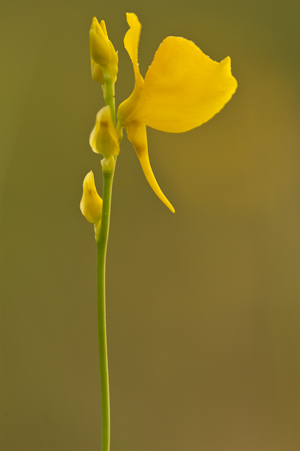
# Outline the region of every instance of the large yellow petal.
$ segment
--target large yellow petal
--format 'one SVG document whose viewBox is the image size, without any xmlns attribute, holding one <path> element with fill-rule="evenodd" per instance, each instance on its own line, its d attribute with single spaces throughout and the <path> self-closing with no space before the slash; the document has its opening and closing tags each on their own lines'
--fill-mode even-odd
<svg viewBox="0 0 300 451">
<path fill-rule="evenodd" d="M 237 82 L 231 73 L 230 58 L 225 58 L 222 62 L 218 63 L 209 58 L 191 41 L 178 37 L 168 37 L 162 43 L 156 53 L 153 61 L 147 72 L 143 89 L 141 93 L 138 105 L 131 120 L 136 120 L 158 130 L 175 133 L 184 132 L 199 126 L 210 119 L 223 108 L 233 95 L 237 87 Z"/>
<path fill-rule="evenodd" d="M 145 176 L 149 184 L 155 193 L 164 204 L 174 213 L 175 209 L 165 196 L 161 190 L 157 182 L 152 170 L 149 159 L 148 150 L 146 129 L 146 125 L 136 122 L 131 121 L 127 126 L 127 135 L 129 140 L 133 145 L 135 149 L 143 170 Z"/>
</svg>

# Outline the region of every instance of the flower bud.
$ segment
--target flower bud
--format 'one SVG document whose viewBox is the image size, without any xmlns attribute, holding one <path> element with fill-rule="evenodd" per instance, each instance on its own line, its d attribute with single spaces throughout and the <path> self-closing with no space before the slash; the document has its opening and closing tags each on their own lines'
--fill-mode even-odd
<svg viewBox="0 0 300 451">
<path fill-rule="evenodd" d="M 112 120 L 110 108 L 109 106 L 104 106 L 97 114 L 96 119 L 96 123 L 91 133 L 89 142 L 92 149 L 95 153 L 102 154 L 106 158 L 120 154 L 119 153 L 119 142 L 117 132 Z"/>
<path fill-rule="evenodd" d="M 106 29 L 105 22 L 102 20 L 100 24 L 94 16 L 90 31 L 90 45 L 91 63 L 92 77 L 94 80 L 103 84 L 105 83 L 105 78 L 110 78 L 114 83 L 116 80 L 118 69 L 118 55 L 108 37 Z"/>
<path fill-rule="evenodd" d="M 93 172 L 91 170 L 84 179 L 83 184 L 83 195 L 80 204 L 80 209 L 82 213 L 89 222 L 97 225 L 101 221 L 102 213 L 102 206 L 103 202 L 101 198 L 98 194 L 95 185 Z"/>
<path fill-rule="evenodd" d="M 106 65 L 110 62 L 111 56 L 110 48 L 104 21 L 102 21 L 100 25 L 97 19 L 94 16 L 90 32 L 90 48 L 91 56 L 95 62 L 102 66 Z"/>
</svg>

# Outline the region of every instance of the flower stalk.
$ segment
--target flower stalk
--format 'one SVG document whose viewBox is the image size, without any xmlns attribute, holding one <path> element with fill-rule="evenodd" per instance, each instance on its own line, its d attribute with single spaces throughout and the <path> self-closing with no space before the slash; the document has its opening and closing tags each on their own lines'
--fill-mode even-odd
<svg viewBox="0 0 300 451">
<path fill-rule="evenodd" d="M 148 183 L 159 198 L 171 211 L 176 212 L 161 190 L 152 171 L 149 159 L 146 126 L 169 133 L 179 133 L 188 131 L 208 121 L 223 108 L 233 95 L 237 87 L 237 82 L 232 75 L 229 56 L 219 63 L 210 59 L 192 42 L 180 37 L 169 37 L 164 40 L 157 51 L 144 79 L 140 72 L 138 62 L 138 48 L 141 30 L 141 25 L 136 15 L 128 12 L 127 17 L 129 28 L 124 39 L 124 44 L 133 65 L 135 84 L 132 94 L 119 105 L 116 124 L 115 99 L 115 86 L 118 70 L 118 55 L 108 37 L 105 23 L 94 18 L 90 31 L 91 72 L 93 80 L 101 84 L 106 105 L 97 113 L 95 125 L 90 136 L 90 146 L 95 153 L 103 155 L 102 163 L 103 183 L 103 201 L 97 192 L 92 171 L 86 175 L 83 185 L 83 193 L 80 208 L 86 219 L 94 225 L 97 248 L 97 293 L 99 353 L 102 407 L 102 451 L 110 451 L 110 403 L 106 319 L 106 291 L 105 287 L 106 259 L 110 221 L 112 190 L 116 162 L 120 149 L 119 145 L 125 127 L 129 141 L 133 144 Z"/>
<path fill-rule="evenodd" d="M 106 294 L 105 283 L 107 246 L 109 234 L 112 190 L 115 167 L 115 157 L 111 157 L 108 162 L 106 158 L 102 160 L 103 181 L 103 204 L 101 225 L 99 237 L 97 241 L 97 287 L 98 321 L 99 355 L 100 369 L 101 391 L 102 419 L 102 451 L 109 451 L 110 447 L 110 403 L 109 380 L 107 346 L 106 315 Z"/>
<path fill-rule="evenodd" d="M 108 79 L 105 84 L 102 85 L 103 92 L 103 96 L 106 104 L 110 107 L 111 115 L 113 123 L 115 124 L 116 120 L 115 115 L 115 84 L 113 80 L 109 79 Z"/>
</svg>

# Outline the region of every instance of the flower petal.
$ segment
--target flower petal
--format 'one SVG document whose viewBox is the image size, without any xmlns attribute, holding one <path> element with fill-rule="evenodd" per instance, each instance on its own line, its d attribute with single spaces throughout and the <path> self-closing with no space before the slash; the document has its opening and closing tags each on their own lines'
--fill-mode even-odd
<svg viewBox="0 0 300 451">
<path fill-rule="evenodd" d="M 124 45 L 130 57 L 132 62 L 135 75 L 135 79 L 136 83 L 143 85 L 143 79 L 140 73 L 138 63 L 138 48 L 141 30 L 141 25 L 137 17 L 134 13 L 127 13 L 126 16 L 128 24 L 130 28 L 127 32 L 124 38 Z"/>
<path fill-rule="evenodd" d="M 139 100 L 139 104 L 131 120 L 137 120 L 151 127 L 162 131 L 175 133 L 184 132 L 199 126 L 206 122 L 219 112 L 230 99 L 237 88 L 237 83 L 231 72 L 229 56 L 219 63 L 209 58 L 191 41 L 178 37 L 168 37 L 162 43 L 156 53 L 153 61 L 146 74 L 144 86 Z"/>
<path fill-rule="evenodd" d="M 140 96 L 144 85 L 144 81 L 140 73 L 138 63 L 138 48 L 141 29 L 141 25 L 137 17 L 134 13 L 128 13 L 126 14 L 128 25 L 129 23 L 130 28 L 127 32 L 124 38 L 124 45 L 130 57 L 133 64 L 134 73 L 135 77 L 135 85 L 132 93 L 129 98 L 122 102 L 119 106 L 117 115 L 119 128 L 124 127 L 128 122 L 134 113 L 139 103 Z"/>
<path fill-rule="evenodd" d="M 174 208 L 165 196 L 161 190 L 157 182 L 152 170 L 149 159 L 148 150 L 146 129 L 146 125 L 136 122 L 130 122 L 127 127 L 127 135 L 129 140 L 133 145 L 135 149 L 143 170 L 145 176 L 148 182 L 155 193 L 164 204 L 174 213 L 175 209 Z"/>
</svg>

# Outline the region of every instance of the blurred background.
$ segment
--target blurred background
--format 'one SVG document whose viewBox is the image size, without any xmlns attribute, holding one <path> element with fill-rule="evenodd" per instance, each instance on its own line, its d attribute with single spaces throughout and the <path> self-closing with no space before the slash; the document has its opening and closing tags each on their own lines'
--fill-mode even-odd
<svg viewBox="0 0 300 451">
<path fill-rule="evenodd" d="M 157 180 L 176 210 L 175 216 L 159 201 L 146 182 L 132 146 L 124 137 L 116 170 L 108 257 L 107 292 L 108 335 L 112 412 L 112 451 L 199 451 L 300 451 L 300 188 L 299 25 L 300 5 L 297 0 L 195 1 L 114 1 L 21 0 L 3 3 L 0 19 L 1 81 L 0 193 L 1 197 L 1 424 L 0 447 L 2 451 L 92 451 L 100 449 L 100 406 L 96 306 L 96 252 L 92 226 L 82 217 L 79 207 L 84 175 L 93 169 L 100 194 L 102 189 L 100 158 L 92 152 L 87 141 L 98 110 L 104 105 L 100 86 L 91 79 L 88 33 L 93 15 L 106 21 L 109 36 L 120 56 L 116 101 L 118 105 L 131 93 L 134 82 L 132 66 L 122 42 L 127 29 L 125 12 L 136 12 L 142 24 L 139 58 L 142 75 L 146 72 L 161 41 L 168 35 L 183 36 L 195 42 L 204 52 L 218 62 L 230 54 L 233 73 L 240 86 L 229 104 L 212 121 L 188 133 L 173 135 L 148 129 L 150 157 Z"/>
</svg>

